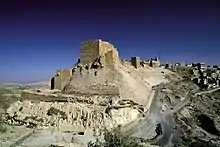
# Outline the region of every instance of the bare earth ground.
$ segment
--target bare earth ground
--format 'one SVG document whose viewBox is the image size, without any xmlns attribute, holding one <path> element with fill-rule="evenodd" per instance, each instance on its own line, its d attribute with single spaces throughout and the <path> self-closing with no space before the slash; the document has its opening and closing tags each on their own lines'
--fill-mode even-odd
<svg viewBox="0 0 220 147">
<path fill-rule="evenodd" d="M 178 113 L 175 114 L 176 121 L 181 125 L 180 131 L 182 132 L 182 136 L 183 140 L 182 145 L 187 146 L 199 146 L 216 147 L 220 146 L 220 119 L 219 110 L 220 102 L 219 97 L 220 99 L 220 94 L 219 90 L 211 93 L 207 92 L 207 94 L 204 93 L 200 96 L 196 96 L 191 99 L 191 102 Z"/>
<path fill-rule="evenodd" d="M 123 129 L 124 133 L 136 137 L 143 138 L 147 141 L 153 144 L 170 147 L 170 146 L 191 147 L 216 147 L 220 146 L 220 120 L 220 113 L 219 109 L 220 105 L 220 94 L 219 89 L 209 90 L 204 92 L 200 92 L 197 86 L 187 81 L 183 81 L 181 78 L 174 74 L 171 75 L 171 78 L 169 83 L 161 76 L 161 72 L 169 73 L 160 69 L 150 69 L 150 68 L 138 71 L 134 69 L 125 70 L 128 68 L 121 67 L 123 68 L 121 72 L 128 81 L 127 84 L 128 84 L 127 88 L 136 89 L 140 88 L 136 94 L 138 95 L 141 91 L 141 85 L 136 84 L 137 81 L 144 81 L 145 86 L 149 88 L 148 94 L 145 95 L 148 100 L 149 104 L 144 106 L 151 109 L 145 113 L 145 116 L 140 116 L 134 121 L 124 126 Z M 49 146 L 52 144 L 59 144 L 63 146 L 85 146 L 90 140 L 94 140 L 93 131 L 91 130 L 87 130 L 84 135 L 79 135 L 72 133 L 61 133 L 57 127 L 40 130 L 25 128 L 21 126 L 8 126 L 7 132 L 0 134 L 1 146 L 14 146 L 16 145 L 22 147 L 29 146 L 38 147 Z M 13 94 L 13 98 L 19 97 L 20 92 L 17 90 L 10 91 L 8 89 L 19 89 L 17 88 L 9 88 L 3 93 L 1 94 L 1 98 L 3 97 L 13 103 L 12 96 Z M 159 134 L 155 131 L 157 124 L 161 124 L 162 128 L 162 134 Z M 1 103 L 1 111 L 3 114 L 8 103 Z M 153 85 L 155 87 L 151 89 Z M 142 74 L 146 72 L 147 74 Z"/>
<path fill-rule="evenodd" d="M 7 126 L 7 133 L 6 131 L 3 135 L 3 133 L 0 134 L 0 146 L 3 147 L 7 147 L 11 146 L 16 145 L 17 142 L 18 144 L 20 139 L 22 142 L 23 137 L 27 136 L 33 132 L 33 130 L 22 126 Z"/>
<path fill-rule="evenodd" d="M 170 80 L 170 83 L 166 84 L 160 84 L 160 86 L 156 87 L 155 90 L 153 101 L 151 105 L 149 113 L 146 116 L 146 118 L 142 118 L 128 125 L 124 128 L 125 134 L 129 134 L 136 137 L 144 138 L 154 144 L 168 147 L 173 146 L 177 146 L 184 147 L 182 146 L 201 147 L 215 147 L 220 146 L 219 138 L 220 122 L 219 116 L 220 112 L 218 108 L 220 104 L 219 100 L 220 94 L 219 89 L 209 90 L 204 92 L 200 92 L 198 87 L 190 82 L 181 80 L 177 78 L 179 80 Z M 156 126 L 159 122 L 162 127 L 162 135 L 157 135 L 155 131 Z"/>
</svg>

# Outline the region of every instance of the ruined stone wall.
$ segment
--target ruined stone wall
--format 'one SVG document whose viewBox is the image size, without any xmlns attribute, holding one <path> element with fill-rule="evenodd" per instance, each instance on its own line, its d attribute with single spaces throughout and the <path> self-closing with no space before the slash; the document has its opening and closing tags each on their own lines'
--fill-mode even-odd
<svg viewBox="0 0 220 147">
<path fill-rule="evenodd" d="M 132 57 L 131 60 L 132 64 L 135 68 L 139 68 L 140 66 L 140 58 L 138 57 Z"/>
<path fill-rule="evenodd" d="M 160 61 L 158 61 L 152 60 L 152 68 L 153 67 L 159 67 L 160 65 Z M 150 60 L 146 60 L 145 62 L 144 60 L 144 64 L 148 66 L 151 66 L 150 64 Z"/>
<path fill-rule="evenodd" d="M 107 52 L 115 50 L 115 49 L 113 45 L 109 43 L 104 41 L 100 41 L 99 44 L 99 54 L 102 56 L 104 56 Z"/>
<path fill-rule="evenodd" d="M 113 68 L 107 67 L 106 68 L 102 68 L 98 70 L 94 69 L 87 70 L 83 70 L 81 75 L 79 72 L 75 72 L 71 79 L 72 79 L 69 85 L 65 87 L 63 91 L 62 92 L 66 94 L 76 94 L 80 93 L 83 94 L 87 94 L 108 95 L 119 95 L 120 91 L 119 92 L 119 88 L 116 83 L 118 83 L 118 79 L 121 79 L 121 75 Z M 96 72 L 98 74 L 93 74 Z"/>
<path fill-rule="evenodd" d="M 160 61 L 153 61 L 152 64 L 153 62 L 153 67 L 159 67 L 160 65 Z"/>
<path fill-rule="evenodd" d="M 54 77 L 54 89 L 62 89 L 62 80 L 60 75 L 60 71 L 59 69 L 56 73 L 56 75 Z M 51 83 L 51 85 L 52 85 L 52 84 Z M 52 90 L 52 87 L 51 88 Z"/>
<path fill-rule="evenodd" d="M 69 82 L 72 75 L 72 70 L 70 69 L 64 69 L 66 70 L 62 70 L 61 74 L 62 82 L 62 89 L 63 89 L 65 85 Z"/>
<path fill-rule="evenodd" d="M 131 60 L 122 59 L 120 60 L 122 65 L 127 66 L 132 66 L 131 61 Z"/>
<path fill-rule="evenodd" d="M 111 65 L 115 63 L 119 60 L 118 52 L 116 48 L 111 44 L 107 42 L 101 41 L 99 45 L 100 49 L 100 54 L 101 54 L 103 59 L 103 63 L 105 63 L 107 65 Z"/>
<path fill-rule="evenodd" d="M 116 63 L 118 60 L 119 59 L 117 50 L 113 50 L 108 52 L 107 52 L 105 56 L 105 63 L 108 65 Z"/>
<path fill-rule="evenodd" d="M 119 61 L 119 55 L 117 50 L 116 48 L 113 52 L 113 61 L 114 63 Z"/>
<path fill-rule="evenodd" d="M 80 46 L 81 58 L 81 63 L 84 65 L 93 63 L 98 56 L 100 55 L 99 46 L 99 40 L 90 40 L 88 41 L 82 42 Z"/>
<path fill-rule="evenodd" d="M 70 69 L 66 69 L 62 70 L 57 70 L 56 74 L 53 79 L 52 81 L 51 79 L 51 89 L 58 89 L 62 90 L 64 87 L 69 81 L 72 75 L 72 70 Z"/>
</svg>

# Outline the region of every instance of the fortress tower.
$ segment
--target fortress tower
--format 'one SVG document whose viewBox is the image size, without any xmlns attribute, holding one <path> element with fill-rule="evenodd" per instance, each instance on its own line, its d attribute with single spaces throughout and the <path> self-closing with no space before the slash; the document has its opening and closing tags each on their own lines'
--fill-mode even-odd
<svg viewBox="0 0 220 147">
<path fill-rule="evenodd" d="M 118 61 L 119 58 L 117 49 L 111 44 L 108 42 L 103 41 L 99 39 L 95 40 L 91 40 L 83 42 L 80 44 L 80 48 L 81 60 L 82 65 L 89 65 L 93 63 L 98 57 L 101 57 L 101 60 L 102 64 L 107 65 L 113 64 Z"/>
</svg>

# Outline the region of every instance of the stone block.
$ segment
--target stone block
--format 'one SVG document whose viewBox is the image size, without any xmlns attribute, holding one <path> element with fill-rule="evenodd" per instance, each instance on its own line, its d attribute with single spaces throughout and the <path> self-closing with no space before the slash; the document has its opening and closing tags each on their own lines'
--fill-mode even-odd
<svg viewBox="0 0 220 147">
<path fill-rule="evenodd" d="M 131 60 L 132 65 L 136 68 L 139 68 L 140 66 L 140 58 L 138 57 L 132 57 Z"/>
</svg>

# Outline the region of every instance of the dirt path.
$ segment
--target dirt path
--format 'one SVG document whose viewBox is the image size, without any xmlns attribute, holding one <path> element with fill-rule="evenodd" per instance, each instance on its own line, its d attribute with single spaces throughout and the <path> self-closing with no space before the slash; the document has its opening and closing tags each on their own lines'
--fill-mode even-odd
<svg viewBox="0 0 220 147">
<path fill-rule="evenodd" d="M 190 103 L 190 95 L 188 95 L 185 100 L 184 100 L 180 103 L 176 105 L 173 109 L 174 110 L 170 110 L 166 111 L 166 113 L 171 114 L 172 114 L 178 111 Z M 217 88 L 205 91 L 196 93 L 193 95 L 195 96 L 199 95 L 204 94 L 215 92 L 215 91 L 220 90 L 220 86 L 219 88 Z"/>
<path fill-rule="evenodd" d="M 7 125 L 7 131 L 1 134 L 0 132 L 0 147 L 16 147 L 22 144 L 22 142 L 26 140 L 34 134 L 33 129 L 30 129 L 23 126 L 13 126 Z"/>
<path fill-rule="evenodd" d="M 163 112 L 162 111 L 162 105 L 159 101 L 160 97 L 161 96 L 157 94 L 161 87 L 157 87 L 151 96 L 152 96 L 152 102 L 150 106 L 149 113 L 145 118 L 140 119 L 136 121 L 131 124 L 130 125 L 125 132 L 130 135 L 136 137 L 143 138 L 152 142 L 157 145 L 168 146 L 172 146 L 172 139 L 178 140 L 179 136 L 175 131 L 173 127 L 175 126 L 174 119 L 173 121 L 172 115 L 177 112 L 190 103 L 190 97 L 195 96 L 202 94 L 211 93 L 215 91 L 220 90 L 220 88 L 217 88 L 209 90 L 203 92 L 199 92 L 195 94 L 189 93 L 185 100 L 184 100 L 175 106 L 174 106 L 172 110 L 168 109 Z M 155 137 L 156 133 L 155 132 L 156 126 L 159 122 L 160 123 L 162 127 L 162 135 L 157 136 Z"/>
<path fill-rule="evenodd" d="M 218 90 L 220 90 L 220 87 L 213 89 L 201 92 L 196 93 L 195 95 L 197 96 L 198 95 L 210 93 L 214 92 Z"/>
<path fill-rule="evenodd" d="M 185 99 L 180 103 L 175 106 L 172 110 L 168 110 L 164 113 L 167 114 L 165 115 L 172 114 L 178 111 L 190 103 L 190 98 L 188 98 L 191 96 L 187 96 L 189 97 L 186 97 L 186 99 Z"/>
<path fill-rule="evenodd" d="M 160 88 L 155 88 L 155 90 L 152 96 L 153 96 L 152 102 L 150 107 L 149 112 L 146 117 L 138 120 L 134 122 L 128 126 L 127 125 L 127 130 L 123 133 L 130 135 L 134 137 L 143 138 L 157 145 L 167 146 L 171 146 L 172 145 L 172 141 L 171 141 L 173 138 L 178 139 L 178 137 L 176 134 L 174 128 L 173 130 L 174 122 L 172 116 L 172 112 L 168 111 L 162 112 L 162 105 L 160 101 L 159 100 L 160 95 L 158 95 L 158 90 L 159 92 Z M 158 123 L 160 123 L 162 127 L 162 135 L 160 135 L 158 136 L 155 131 L 156 127 Z M 177 106 L 177 108 L 179 108 L 185 104 L 181 104 L 183 105 Z M 188 100 L 185 101 L 188 102 Z"/>
<path fill-rule="evenodd" d="M 14 143 L 11 145 L 9 146 L 12 147 L 16 147 L 22 144 L 23 141 L 29 138 L 33 135 L 33 132 L 30 133 L 22 137 Z"/>
</svg>

